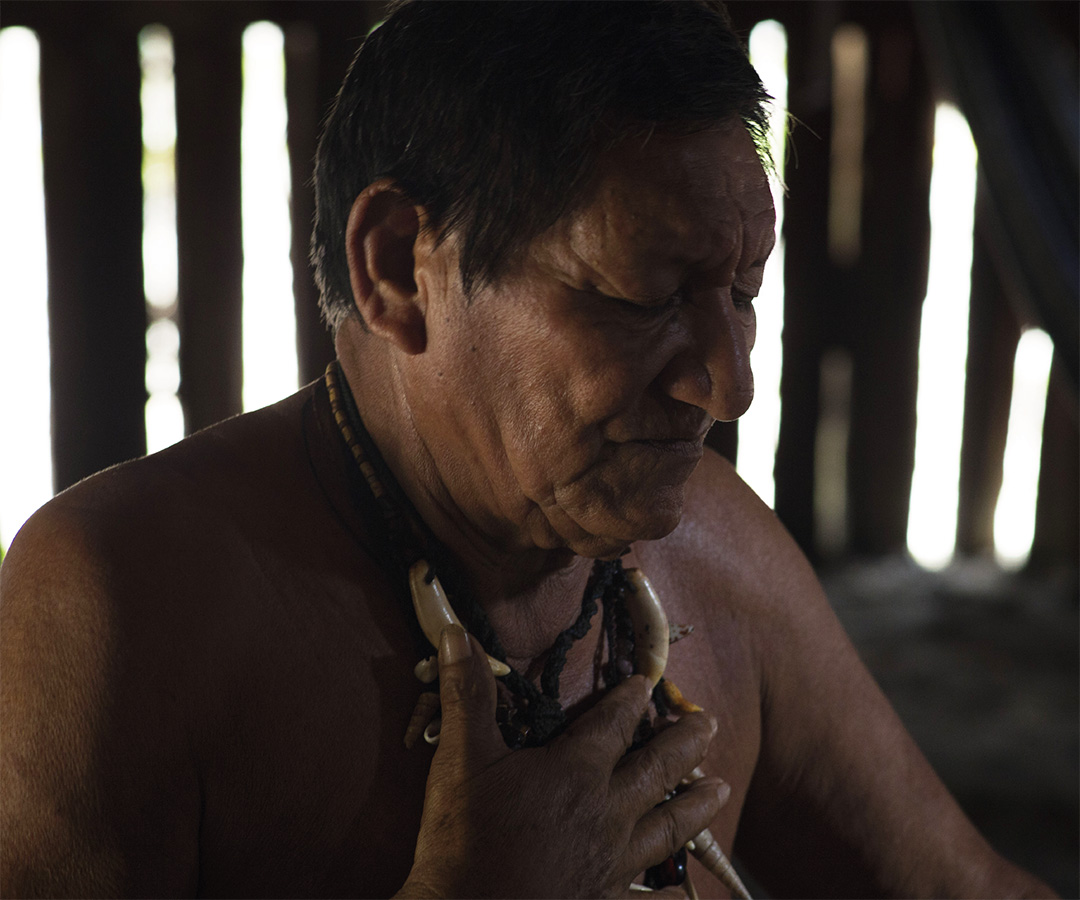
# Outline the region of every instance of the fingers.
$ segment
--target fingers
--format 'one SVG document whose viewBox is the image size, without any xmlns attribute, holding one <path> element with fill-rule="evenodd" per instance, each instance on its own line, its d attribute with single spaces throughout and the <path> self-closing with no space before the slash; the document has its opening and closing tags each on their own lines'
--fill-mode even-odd
<svg viewBox="0 0 1080 900">
<path fill-rule="evenodd" d="M 646 677 L 639 675 L 629 677 L 613 689 L 594 707 L 584 714 L 567 729 L 564 736 L 569 742 L 578 743 L 588 748 L 591 757 L 608 771 L 612 771 L 632 742 L 634 732 L 651 698 L 651 689 Z"/>
<path fill-rule="evenodd" d="M 460 626 L 451 624 L 442 629 L 439 647 L 439 680 L 442 723 L 437 758 L 453 755 L 481 767 L 507 753 L 496 723 L 495 712 L 497 697 L 495 681 L 483 650 L 479 643 Z"/>
<path fill-rule="evenodd" d="M 613 792 L 626 816 L 636 819 L 661 802 L 703 759 L 716 729 L 716 721 L 702 712 L 686 715 L 654 736 L 644 747 L 629 754 L 619 763 L 612 777 Z"/>
<path fill-rule="evenodd" d="M 709 825 L 730 797 L 731 787 L 719 778 L 707 777 L 695 782 L 689 787 L 652 809 L 639 820 L 633 831 L 627 850 L 627 857 L 637 869 L 644 869 L 663 861 Z"/>
</svg>

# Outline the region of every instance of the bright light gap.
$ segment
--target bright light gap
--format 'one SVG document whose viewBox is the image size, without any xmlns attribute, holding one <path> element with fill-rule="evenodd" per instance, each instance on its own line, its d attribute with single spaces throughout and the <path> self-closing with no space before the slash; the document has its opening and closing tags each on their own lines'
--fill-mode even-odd
<svg viewBox="0 0 1080 900">
<path fill-rule="evenodd" d="M 10 27 L 0 30 L 0 298 L 0 418 L 6 436 L 0 440 L 0 546 L 5 550 L 26 519 L 52 496 L 51 400 L 47 298 L 47 269 L 40 106 L 39 43 L 35 34 L 24 27 Z"/>
<path fill-rule="evenodd" d="M 936 109 L 930 201 L 931 239 L 928 287 L 923 307 L 919 348 L 916 445 L 907 539 L 908 549 L 916 561 L 930 569 L 941 569 L 951 561 L 955 550 L 966 368 L 977 153 L 967 123 L 956 107 L 942 103 Z"/>
<path fill-rule="evenodd" d="M 268 22 L 255 22 L 246 28 L 243 37 L 243 84 L 241 150 L 243 241 L 243 408 L 248 411 L 277 401 L 297 390 L 299 378 L 296 345 L 296 321 L 291 269 L 290 174 L 286 129 L 284 38 L 280 27 Z"/>
<path fill-rule="evenodd" d="M 174 58 L 171 33 L 161 25 L 149 25 L 139 33 L 139 51 L 142 74 L 141 97 L 143 151 L 142 170 L 143 202 L 143 267 L 148 326 L 146 334 L 147 358 L 145 379 L 148 396 L 145 411 L 145 420 L 148 452 L 154 452 L 173 444 L 184 436 L 183 413 L 178 391 L 180 381 L 179 354 L 180 337 L 177 320 L 178 263 L 176 219 L 176 182 L 175 167 L 176 133 Z"/>
<path fill-rule="evenodd" d="M 736 471 L 765 502 L 772 507 L 775 499 L 774 467 L 780 420 L 780 379 L 782 367 L 781 335 L 784 315 L 784 295 L 783 272 L 784 246 L 781 238 L 784 212 L 783 180 L 787 132 L 787 41 L 785 28 L 774 20 L 766 20 L 755 26 L 750 35 L 749 46 L 751 60 L 773 100 L 770 127 L 770 142 L 778 178 L 771 183 L 776 214 L 777 244 L 766 266 L 761 293 L 755 303 L 757 318 L 757 334 L 752 359 L 755 382 L 755 397 L 750 409 L 740 420 Z"/>
<path fill-rule="evenodd" d="M 1004 459 L 1002 484 L 995 510 L 994 525 L 995 557 L 1004 568 L 1014 569 L 1021 567 L 1029 558 L 1034 537 L 1036 504 L 1040 469 L 1043 426 L 1053 350 L 1052 341 L 1044 331 L 1032 327 L 1022 334 L 1016 350 L 1013 385 Z"/>
</svg>

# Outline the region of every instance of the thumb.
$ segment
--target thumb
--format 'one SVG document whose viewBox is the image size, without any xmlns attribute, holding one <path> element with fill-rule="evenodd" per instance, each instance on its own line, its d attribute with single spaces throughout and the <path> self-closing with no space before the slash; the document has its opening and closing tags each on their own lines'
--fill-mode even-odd
<svg viewBox="0 0 1080 900">
<path fill-rule="evenodd" d="M 478 641 L 457 624 L 448 624 L 442 629 L 439 646 L 439 683 L 442 721 L 438 755 L 461 755 L 472 764 L 484 765 L 507 752 L 495 719 L 497 697 L 496 684 L 485 654 Z"/>
</svg>

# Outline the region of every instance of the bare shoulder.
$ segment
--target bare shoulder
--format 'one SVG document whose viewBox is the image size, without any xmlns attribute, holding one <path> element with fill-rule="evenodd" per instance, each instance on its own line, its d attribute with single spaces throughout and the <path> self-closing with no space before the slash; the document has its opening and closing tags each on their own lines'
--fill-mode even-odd
<svg viewBox="0 0 1080 900">
<path fill-rule="evenodd" d="M 181 718 L 170 698 L 175 696 L 167 664 L 153 664 L 151 650 L 169 655 L 164 633 L 154 639 L 114 585 L 124 577 L 117 557 L 101 550 L 107 528 L 94 529 L 95 516 L 62 500 L 43 507 L 20 531 L 0 571 L 0 649 L 5 673 L 0 687 L 2 832 L 2 876 L 9 893 L 29 896 L 111 894 L 195 886 L 198 803 L 196 776 Z M 152 810 L 142 807 L 142 797 L 158 797 L 160 806 Z M 156 828 L 165 816 L 174 824 L 168 828 Z M 129 849 L 142 846 L 142 862 Z M 156 858 L 161 864 L 156 868 L 144 863 Z"/>
<path fill-rule="evenodd" d="M 688 486 L 683 522 L 670 536 L 641 552 L 669 584 L 681 588 L 677 601 L 714 630 L 728 629 L 723 655 L 750 669 L 758 705 L 760 736 L 748 786 L 732 785 L 743 804 L 735 849 L 771 893 L 826 896 L 983 896 L 1047 894 L 1047 888 L 998 857 L 972 826 L 927 763 L 864 666 L 836 618 L 809 563 L 773 513 L 719 455 L 707 454 Z M 722 677 L 730 685 L 739 674 L 724 670 Z"/>
<path fill-rule="evenodd" d="M 192 895 L 198 892 L 315 895 L 339 862 L 350 873 L 356 845 L 342 843 L 362 807 L 404 779 L 375 778 L 376 768 L 402 738 L 416 687 L 410 664 L 388 665 L 385 660 L 412 659 L 413 636 L 385 574 L 362 542 L 362 521 L 348 506 L 347 470 L 338 465 L 345 450 L 302 427 L 310 411 L 303 392 L 281 404 L 216 426 L 161 453 L 99 473 L 56 497 L 23 526 L 0 570 L 0 650 L 4 668 L 0 694 L 0 820 L 0 876 L 11 895 Z M 426 772 L 416 755 L 406 776 L 421 785 Z M 382 710 L 387 691 L 408 689 L 408 699 L 391 696 L 391 714 Z M 327 754 L 327 748 L 347 744 L 351 752 Z M 394 816 L 414 815 L 404 802 Z M 340 846 L 341 861 L 324 849 Z M 293 865 L 308 854 L 310 865 Z"/>
<path fill-rule="evenodd" d="M 706 616 L 716 614 L 722 604 L 726 615 L 738 615 L 746 626 L 759 632 L 775 627 L 790 627 L 793 618 L 807 613 L 807 602 L 823 601 L 817 579 L 807 560 L 774 514 L 746 484 L 727 460 L 708 449 L 687 487 L 682 522 L 668 538 L 637 548 L 643 559 L 650 560 L 649 567 L 671 572 L 686 589 L 678 591 L 678 602 L 696 602 L 702 605 L 695 613 Z"/>
<path fill-rule="evenodd" d="M 0 570 L 0 649 L 5 673 L 0 688 L 3 880 L 11 894 L 54 895 L 193 893 L 197 888 L 200 794 L 196 750 L 200 718 L 195 712 L 208 695 L 204 681 L 208 631 L 219 626 L 229 607 L 221 579 L 242 579 L 256 539 L 242 521 L 259 521 L 259 516 L 224 512 L 258 493 L 243 472 L 259 468 L 244 457 L 252 429 L 282 432 L 269 416 L 222 426 L 155 456 L 113 467 L 63 492 L 34 514 L 15 538 Z"/>
</svg>

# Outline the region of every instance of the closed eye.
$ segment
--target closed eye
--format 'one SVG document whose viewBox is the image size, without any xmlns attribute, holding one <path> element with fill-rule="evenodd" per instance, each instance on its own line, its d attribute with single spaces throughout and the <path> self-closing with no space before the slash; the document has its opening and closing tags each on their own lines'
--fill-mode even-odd
<svg viewBox="0 0 1080 900">
<path fill-rule="evenodd" d="M 732 290 L 732 301 L 737 309 L 747 309 L 752 307 L 753 303 L 756 298 L 756 294 L 736 288 Z"/>
<path fill-rule="evenodd" d="M 623 308 L 627 311 L 637 314 L 645 314 L 669 311 L 679 305 L 685 298 L 684 292 L 680 289 L 672 294 L 653 299 L 639 300 L 609 295 L 594 290 L 592 293 Z"/>
</svg>

